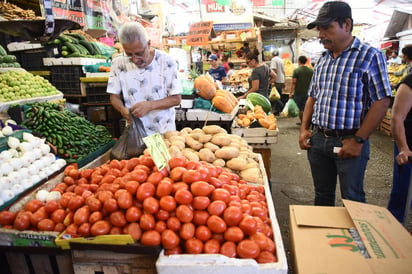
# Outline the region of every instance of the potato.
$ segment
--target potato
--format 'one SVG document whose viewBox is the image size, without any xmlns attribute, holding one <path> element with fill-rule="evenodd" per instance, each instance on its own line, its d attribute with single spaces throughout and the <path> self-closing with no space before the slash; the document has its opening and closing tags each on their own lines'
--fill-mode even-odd
<svg viewBox="0 0 412 274">
<path fill-rule="evenodd" d="M 220 149 L 220 147 L 212 143 L 208 142 L 204 144 L 204 148 L 208 148 L 209 149 L 213 152 L 214 152 L 219 149 Z"/>
<path fill-rule="evenodd" d="M 261 177 L 261 173 L 259 168 L 254 167 L 252 168 L 245 169 L 241 171 L 240 172 L 240 177 L 244 180 L 251 183 L 257 183 L 261 182 L 260 177 Z"/>
<path fill-rule="evenodd" d="M 215 151 L 215 155 L 217 158 L 221 158 L 225 160 L 227 160 L 238 157 L 239 155 L 239 149 L 236 147 L 229 146 L 225 146 Z"/>
<path fill-rule="evenodd" d="M 209 134 L 203 134 L 203 135 L 199 137 L 198 141 L 202 143 L 206 143 L 210 141 L 211 140 L 213 136 Z"/>
<path fill-rule="evenodd" d="M 171 145 L 168 149 L 169 153 L 171 157 L 179 157 L 183 156 L 182 151 L 183 150 L 179 149 L 180 148 L 174 145 Z"/>
<path fill-rule="evenodd" d="M 204 132 L 195 132 L 191 131 L 193 132 L 188 135 L 191 136 L 193 139 L 198 140 L 202 137 L 201 136 L 205 135 Z"/>
<path fill-rule="evenodd" d="M 180 133 L 177 131 L 169 131 L 167 132 L 166 132 L 163 134 L 164 138 L 169 139 L 174 136 L 176 136 Z"/>
<path fill-rule="evenodd" d="M 216 158 L 215 154 L 209 149 L 207 148 L 201 148 L 199 152 L 199 156 L 200 160 L 205 161 L 209 163 L 212 163 Z"/>
<path fill-rule="evenodd" d="M 217 159 L 215 160 L 214 160 L 212 164 L 215 166 L 217 166 L 224 167 L 226 163 L 225 160 L 221 159 Z"/>
<path fill-rule="evenodd" d="M 192 130 L 191 133 L 192 134 L 204 134 L 204 131 L 203 130 L 199 128 L 196 128 Z"/>
<path fill-rule="evenodd" d="M 232 140 L 228 134 L 223 133 L 219 133 L 214 135 L 213 136 L 211 140 L 212 143 L 221 146 L 228 146 L 232 141 Z"/>
<path fill-rule="evenodd" d="M 234 170 L 240 171 L 246 169 L 248 162 L 248 160 L 244 158 L 240 157 L 236 157 L 231 159 L 226 162 L 226 166 L 231 169 Z"/>
<path fill-rule="evenodd" d="M 171 146 L 175 146 L 179 148 L 181 150 L 182 150 L 186 147 L 185 142 L 183 142 L 179 140 L 172 140 L 171 142 Z"/>
<path fill-rule="evenodd" d="M 189 161 L 193 161 L 197 162 L 199 161 L 199 157 L 194 150 L 193 150 L 189 148 L 184 148 L 182 152 L 183 156 L 185 156 Z"/>
<path fill-rule="evenodd" d="M 192 132 L 192 129 L 190 127 L 186 127 L 184 128 L 180 131 L 182 135 L 183 134 L 188 134 Z"/>
<path fill-rule="evenodd" d="M 196 151 L 200 150 L 203 146 L 203 144 L 193 138 L 192 136 L 188 135 L 187 135 L 185 139 L 185 144 L 189 147 L 195 150 Z"/>
<path fill-rule="evenodd" d="M 226 129 L 223 128 L 217 125 L 209 125 L 205 126 L 201 129 L 207 134 L 211 134 L 214 135 L 212 134 L 223 133 L 227 133 Z"/>
</svg>

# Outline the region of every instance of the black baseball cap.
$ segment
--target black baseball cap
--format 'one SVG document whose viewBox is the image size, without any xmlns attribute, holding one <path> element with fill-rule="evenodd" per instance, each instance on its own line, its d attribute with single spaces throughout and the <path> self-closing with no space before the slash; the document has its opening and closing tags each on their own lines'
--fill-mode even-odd
<svg viewBox="0 0 412 274">
<path fill-rule="evenodd" d="M 331 2 L 326 2 L 321 8 L 315 21 L 312 22 L 307 25 L 307 29 L 312 29 L 317 26 L 327 26 L 338 18 L 352 18 L 351 8 L 347 3 L 339 1 L 329 1 Z"/>
</svg>

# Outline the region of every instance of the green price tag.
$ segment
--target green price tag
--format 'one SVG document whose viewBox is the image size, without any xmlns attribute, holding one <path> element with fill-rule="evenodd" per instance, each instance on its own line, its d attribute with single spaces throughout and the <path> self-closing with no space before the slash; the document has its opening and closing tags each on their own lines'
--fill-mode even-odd
<svg viewBox="0 0 412 274">
<path fill-rule="evenodd" d="M 167 147 L 159 133 L 154 133 L 156 134 L 153 134 L 143 138 L 143 140 L 149 150 L 151 156 L 156 166 L 159 170 L 161 170 L 166 167 L 168 168 L 168 162 L 171 157 L 168 151 Z"/>
</svg>

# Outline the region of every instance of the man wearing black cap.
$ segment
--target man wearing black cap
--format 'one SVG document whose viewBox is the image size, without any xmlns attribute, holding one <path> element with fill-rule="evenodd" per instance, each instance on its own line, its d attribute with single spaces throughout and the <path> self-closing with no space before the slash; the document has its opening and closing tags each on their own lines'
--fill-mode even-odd
<svg viewBox="0 0 412 274">
<path fill-rule="evenodd" d="M 342 198 L 362 202 L 366 202 L 365 194 L 363 188 L 364 175 L 369 157 L 369 137 L 378 126 L 385 114 L 390 102 L 391 90 L 386 67 L 386 58 L 379 50 L 363 43 L 357 38 L 352 36 L 353 22 L 350 6 L 346 2 L 332 1 L 324 4 L 320 10 L 316 19 L 307 26 L 308 30 L 316 27 L 319 32 L 318 36 L 325 49 L 315 66 L 301 125 L 299 141 L 300 148 L 308 150 L 308 158 L 311 168 L 315 191 L 315 205 L 334 206 L 335 201 L 336 184 L 338 175 Z"/>
</svg>

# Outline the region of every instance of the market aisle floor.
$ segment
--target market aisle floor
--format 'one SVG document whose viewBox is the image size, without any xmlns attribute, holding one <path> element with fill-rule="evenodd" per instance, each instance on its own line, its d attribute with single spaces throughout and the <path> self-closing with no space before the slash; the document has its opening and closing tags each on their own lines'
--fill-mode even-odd
<svg viewBox="0 0 412 274">
<path fill-rule="evenodd" d="M 312 180 L 308 161 L 307 160 L 306 151 L 301 150 L 298 145 L 299 127 L 296 123 L 300 120 L 297 118 L 278 118 L 278 127 L 279 129 L 278 142 L 272 146 L 271 155 L 271 166 L 272 196 L 285 248 L 290 270 L 289 273 L 293 273 L 291 256 L 290 255 L 289 232 L 289 205 L 293 204 L 308 205 L 313 205 L 314 194 Z M 371 152 L 365 179 L 365 189 L 368 203 L 386 207 L 391 188 L 393 164 L 393 145 L 392 138 L 377 130 L 371 137 Z M 337 200 L 337 205 L 341 205 L 341 201 Z"/>
</svg>

